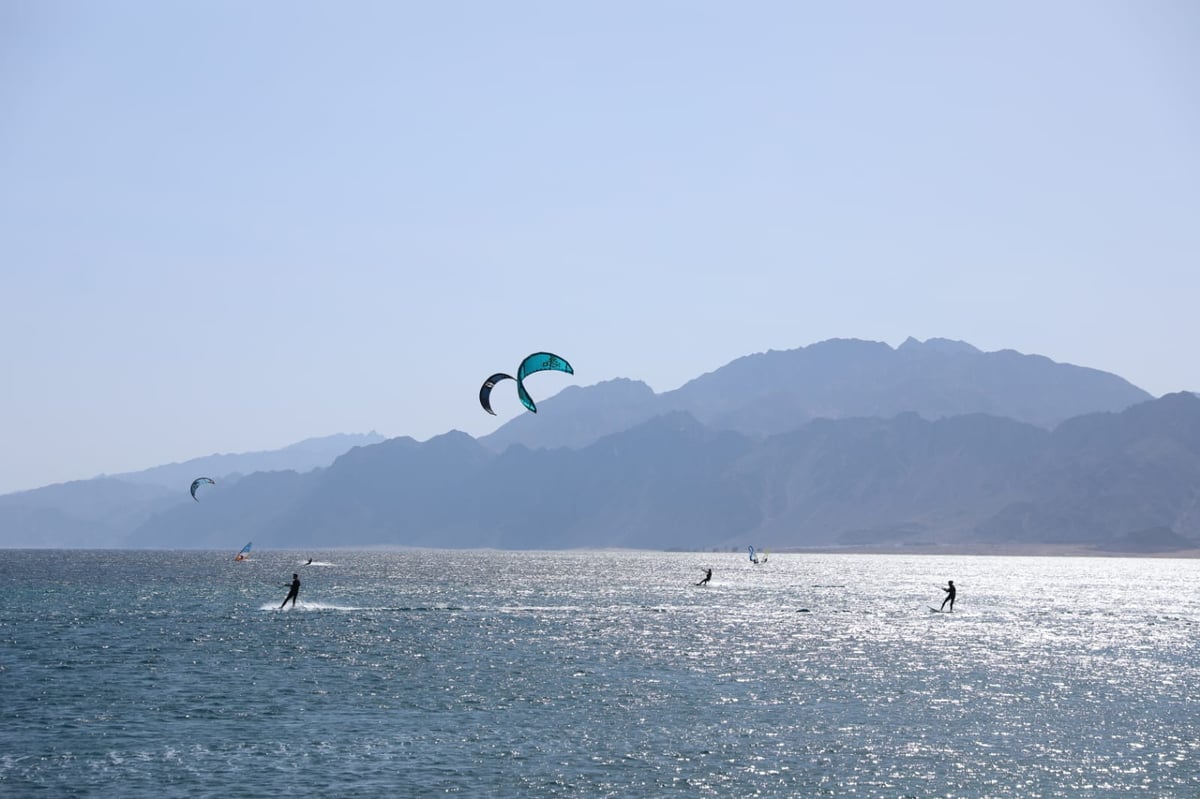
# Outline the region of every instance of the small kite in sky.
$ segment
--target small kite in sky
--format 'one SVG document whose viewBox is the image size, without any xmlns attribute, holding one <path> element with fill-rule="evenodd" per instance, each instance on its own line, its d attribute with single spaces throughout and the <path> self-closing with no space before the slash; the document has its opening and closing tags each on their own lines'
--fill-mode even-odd
<svg viewBox="0 0 1200 799">
<path fill-rule="evenodd" d="M 198 501 L 196 494 L 198 488 L 203 484 L 215 485 L 215 481 L 207 477 L 201 477 L 194 480 L 191 485 L 190 490 L 191 495 L 194 500 Z"/>
</svg>

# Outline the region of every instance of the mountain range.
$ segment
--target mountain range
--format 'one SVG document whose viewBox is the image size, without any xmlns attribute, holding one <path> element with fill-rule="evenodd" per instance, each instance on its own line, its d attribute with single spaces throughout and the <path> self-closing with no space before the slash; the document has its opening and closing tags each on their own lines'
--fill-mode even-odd
<svg viewBox="0 0 1200 799">
<path fill-rule="evenodd" d="M 114 479 L 131 483 L 156 485 L 175 490 L 181 485 L 189 484 L 198 474 L 224 478 L 256 472 L 289 470 L 303 472 L 326 466 L 353 447 L 371 445 L 385 440 L 383 436 L 373 431 L 366 434 L 338 434 L 322 437 L 310 438 L 277 450 L 232 454 L 216 454 L 193 459 L 180 463 L 167 464 L 136 472 L 113 475 Z"/>
<path fill-rule="evenodd" d="M 963 342 L 910 339 L 896 349 L 876 342 L 833 340 L 797 349 L 750 355 L 661 395 L 642 383 L 624 379 L 567 389 L 479 440 L 456 431 L 421 442 L 404 437 L 380 441 L 339 440 L 343 453 L 324 466 L 248 473 L 209 489 L 198 504 L 181 492 L 173 474 L 169 497 L 148 481 L 117 476 L 0 497 L 0 545 L 237 548 L 248 539 L 262 547 L 409 546 L 528 548 L 631 547 L 662 549 L 860 547 L 1003 547 L 1082 546 L 1115 551 L 1177 551 L 1195 547 L 1200 525 L 1200 399 L 1184 392 L 1156 399 L 1115 375 L 1009 351 L 982 352 Z"/>
<path fill-rule="evenodd" d="M 706 426 L 760 436 L 793 430 L 809 420 L 866 417 L 887 418 L 910 411 L 929 419 L 980 412 L 1050 428 L 1073 416 L 1100 410 L 1118 410 L 1152 396 L 1113 374 L 1012 351 L 983 352 L 964 342 L 934 338 L 922 343 L 910 338 L 895 349 L 884 343 L 847 339 L 833 339 L 798 349 L 751 354 L 692 380 L 676 390 L 656 395 L 645 383 L 619 379 L 588 388 L 572 387 L 555 396 L 555 414 L 519 416 L 480 442 L 497 453 L 515 442 L 531 447 L 582 446 L 663 413 L 685 410 Z"/>
<path fill-rule="evenodd" d="M 76 548 L 120 546 L 130 531 L 157 513 L 192 499 L 186 489 L 195 477 L 203 475 L 231 484 L 246 474 L 282 470 L 306 472 L 329 464 L 352 447 L 374 444 L 385 439 L 374 431 L 367 434 L 340 434 L 308 439 L 278 450 L 235 454 L 216 454 L 139 471 L 64 483 L 0 496 L 0 547 L 51 547 Z"/>
</svg>

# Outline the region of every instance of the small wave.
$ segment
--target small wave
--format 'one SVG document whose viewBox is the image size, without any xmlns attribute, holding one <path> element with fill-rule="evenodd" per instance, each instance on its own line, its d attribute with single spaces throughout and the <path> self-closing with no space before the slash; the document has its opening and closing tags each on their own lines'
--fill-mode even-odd
<svg viewBox="0 0 1200 799">
<path fill-rule="evenodd" d="M 579 613 L 585 610 L 584 606 L 574 605 L 509 605 L 495 607 L 496 612 L 505 613 Z"/>
</svg>

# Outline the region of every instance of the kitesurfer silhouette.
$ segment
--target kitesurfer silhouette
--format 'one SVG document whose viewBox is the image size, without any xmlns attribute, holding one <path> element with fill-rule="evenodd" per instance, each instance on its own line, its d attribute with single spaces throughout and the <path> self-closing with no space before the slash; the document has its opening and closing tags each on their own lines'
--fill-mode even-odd
<svg viewBox="0 0 1200 799">
<path fill-rule="evenodd" d="M 943 601 L 940 609 L 944 609 L 947 602 L 950 604 L 950 612 L 953 612 L 953 608 L 956 595 L 956 589 L 953 580 L 948 580 L 948 588 L 941 588 L 947 595 Z"/>
<path fill-rule="evenodd" d="M 705 585 L 709 582 L 712 576 L 712 569 L 710 568 L 706 570 L 706 574 L 704 578 L 695 585 L 701 586 Z"/>
<path fill-rule="evenodd" d="M 298 574 L 294 573 L 292 582 L 287 596 L 279 608 L 281 609 L 286 606 L 289 600 L 291 601 L 294 609 L 300 586 L 300 581 L 298 577 Z"/>
<path fill-rule="evenodd" d="M 310 565 L 313 563 L 313 559 L 310 557 L 305 565 Z"/>
</svg>

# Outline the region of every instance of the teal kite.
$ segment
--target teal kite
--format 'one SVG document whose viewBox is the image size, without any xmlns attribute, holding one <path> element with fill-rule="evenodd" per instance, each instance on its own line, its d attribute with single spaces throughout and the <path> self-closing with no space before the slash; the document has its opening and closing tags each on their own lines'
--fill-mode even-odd
<svg viewBox="0 0 1200 799">
<path fill-rule="evenodd" d="M 196 493 L 200 485 L 204 484 L 215 485 L 215 481 L 206 477 L 201 477 L 194 480 L 191 485 L 190 490 L 191 495 L 194 500 L 198 501 Z"/>
<path fill-rule="evenodd" d="M 536 405 L 524 386 L 524 379 L 530 374 L 541 371 L 558 371 L 574 375 L 573 368 L 566 360 L 557 355 L 547 352 L 537 352 L 528 356 L 521 362 L 515 378 L 507 373 L 495 373 L 485 380 L 479 392 L 479 401 L 484 410 L 490 414 L 496 415 L 490 404 L 490 397 L 492 390 L 497 383 L 507 379 L 517 381 L 518 398 L 529 411 L 537 413 Z"/>
<path fill-rule="evenodd" d="M 538 352 L 528 356 L 521 362 L 516 378 L 519 398 L 523 405 L 530 411 L 536 413 L 537 411 L 535 403 L 524 387 L 524 378 L 533 373 L 541 371 L 557 371 L 570 374 L 574 374 L 573 368 L 566 360 L 552 353 L 544 352 Z"/>
</svg>

